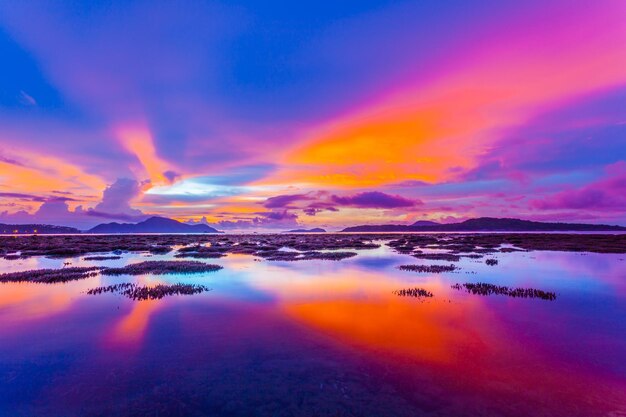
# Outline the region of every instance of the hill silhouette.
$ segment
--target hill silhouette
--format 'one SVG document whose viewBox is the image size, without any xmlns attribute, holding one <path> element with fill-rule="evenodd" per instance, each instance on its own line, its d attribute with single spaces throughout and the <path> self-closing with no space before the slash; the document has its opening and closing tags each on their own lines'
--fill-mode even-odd
<svg viewBox="0 0 626 417">
<path fill-rule="evenodd" d="M 151 217 L 144 221 L 137 223 L 121 223 L 113 222 L 98 225 L 88 231 L 88 233 L 115 234 L 120 233 L 220 233 L 215 228 L 203 224 L 191 225 L 179 222 L 173 219 L 155 216 Z"/>
<path fill-rule="evenodd" d="M 18 225 L 12 224 L 0 224 L 0 234 L 73 234 L 82 233 L 78 229 L 71 227 L 40 224 L 22 224 Z"/>
<path fill-rule="evenodd" d="M 510 218 L 500 218 L 482 217 L 480 218 L 466 220 L 458 223 L 442 224 L 424 224 L 422 221 L 412 225 L 365 225 L 349 227 L 342 230 L 342 232 L 406 232 L 433 231 L 468 232 L 491 231 L 626 231 L 626 227 L 619 226 L 590 224 L 568 223 L 540 222 Z"/>
</svg>

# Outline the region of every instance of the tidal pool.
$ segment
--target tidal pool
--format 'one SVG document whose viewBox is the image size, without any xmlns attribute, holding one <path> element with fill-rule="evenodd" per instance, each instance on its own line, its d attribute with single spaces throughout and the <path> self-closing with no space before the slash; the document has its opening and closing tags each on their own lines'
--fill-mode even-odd
<svg viewBox="0 0 626 417">
<path fill-rule="evenodd" d="M 399 270 L 399 265 L 450 265 L 451 261 L 420 259 L 396 252 L 382 241 L 378 249 L 350 249 L 358 255 L 339 260 L 268 261 L 253 255 L 228 253 L 225 257 L 200 261 L 224 267 L 220 270 L 195 274 L 96 276 L 61 284 L 0 282 L 0 416 L 146 415 L 224 416 L 626 416 L 626 254 L 544 251 L 496 253 L 477 259 L 463 257 L 453 264 L 460 269 L 433 273 Z M 103 266 L 113 268 L 144 261 L 175 260 L 175 251 L 165 254 L 123 252 L 119 259 L 85 260 L 85 256 L 52 259 L 40 256 L 17 259 L 0 259 L 0 273 L 46 268 Z M 88 295 L 87 290 L 121 283 L 149 285 L 182 283 L 206 286 L 211 291 L 136 302 L 116 292 Z M 455 284 L 480 282 L 510 287 L 535 288 L 556 293 L 556 300 L 472 294 L 451 287 Z M 433 297 L 400 297 L 394 292 L 407 288 L 419 288 L 432 293 Z M 498 260 L 496 265 L 486 265 L 486 258 Z"/>
</svg>

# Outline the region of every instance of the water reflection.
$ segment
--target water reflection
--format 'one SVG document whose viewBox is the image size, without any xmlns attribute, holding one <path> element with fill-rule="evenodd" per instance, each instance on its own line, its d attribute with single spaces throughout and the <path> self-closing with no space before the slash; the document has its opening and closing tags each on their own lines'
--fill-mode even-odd
<svg viewBox="0 0 626 417">
<path fill-rule="evenodd" d="M 162 305 L 158 300 L 145 300 L 142 302 L 137 302 L 133 303 L 129 312 L 114 325 L 110 335 L 107 339 L 108 344 L 113 345 L 122 345 L 129 347 L 139 348 L 144 336 L 151 317 Z"/>
<path fill-rule="evenodd" d="M 458 361 L 459 352 L 486 348 L 495 349 L 498 344 L 497 338 L 493 334 L 495 323 L 482 323 L 477 326 L 467 326 L 467 318 L 469 314 L 485 315 L 484 308 L 479 300 L 473 300 L 468 303 L 442 306 L 443 302 L 431 301 L 419 304 L 413 300 L 382 299 L 378 300 L 347 300 L 288 304 L 283 307 L 288 314 L 312 327 L 328 333 L 340 340 L 361 345 L 379 351 L 389 351 L 413 356 L 419 360 L 440 363 L 450 363 Z"/>
<path fill-rule="evenodd" d="M 0 328 L 4 325 L 13 324 L 18 325 L 31 320 L 41 320 L 52 315 L 57 314 L 71 309 L 72 305 L 80 292 L 85 291 L 90 287 L 87 283 L 81 282 L 69 284 L 65 287 L 53 285 L 24 283 L 7 283 L 1 284 L 0 297 Z"/>
<path fill-rule="evenodd" d="M 73 415 L 87 409 L 94 413 L 147 414 L 157 403 L 164 413 L 187 415 L 416 415 L 428 413 L 443 415 L 604 415 L 626 411 L 626 304 L 626 264 L 620 255 L 538 252 L 497 254 L 498 266 L 486 266 L 483 259 L 460 259 L 458 272 L 426 275 L 398 270 L 399 265 L 418 262 L 409 256 L 397 254 L 385 248 L 359 251 L 359 256 L 341 261 L 267 262 L 243 254 L 208 260 L 225 268 L 217 273 L 192 275 L 96 277 L 58 285 L 19 283 L 0 284 L 0 415 Z M 207 293 L 136 302 L 116 294 L 86 295 L 86 289 L 122 282 L 146 285 L 181 282 L 207 285 L 214 290 Z M 558 292 L 557 301 L 476 296 L 450 289 L 451 284 L 479 281 L 511 286 L 535 287 Z M 0 272 L 64 266 L 60 259 L 31 258 L 17 261 L 0 261 Z M 145 260 L 142 254 L 124 254 L 122 259 L 99 262 L 70 258 L 71 266 L 120 265 Z M 424 300 L 394 296 L 393 290 L 416 286 L 432 292 L 435 297 Z M 154 261 L 172 259 L 173 254 L 151 256 Z"/>
</svg>

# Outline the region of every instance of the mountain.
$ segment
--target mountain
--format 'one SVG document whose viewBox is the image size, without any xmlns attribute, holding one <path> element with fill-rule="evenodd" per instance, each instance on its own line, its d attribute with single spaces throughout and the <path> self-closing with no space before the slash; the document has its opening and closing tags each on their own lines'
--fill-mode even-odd
<svg viewBox="0 0 626 417">
<path fill-rule="evenodd" d="M 175 220 L 156 216 L 135 224 L 131 223 L 119 223 L 115 222 L 98 225 L 88 231 L 88 233 L 111 234 L 146 233 L 219 233 L 217 230 L 207 225 L 201 224 L 191 225 L 179 222 Z"/>
<path fill-rule="evenodd" d="M 81 233 L 78 229 L 70 227 L 39 224 L 24 224 L 20 225 L 4 224 L 0 224 L 0 234 L 76 234 Z"/>
<path fill-rule="evenodd" d="M 417 221 L 410 226 L 422 227 L 431 226 L 437 226 L 441 224 L 436 222 L 424 220 L 419 220 L 421 221 Z"/>
<path fill-rule="evenodd" d="M 298 229 L 290 230 L 283 233 L 325 233 L 326 231 L 325 229 L 319 228 L 313 228 L 311 229 Z"/>
<path fill-rule="evenodd" d="M 482 218 L 471 219 L 458 223 L 426 225 L 417 224 L 409 225 L 366 225 L 350 227 L 343 229 L 342 232 L 411 232 L 416 231 L 467 232 L 490 231 L 588 231 L 626 231 L 626 227 L 618 226 L 589 224 L 567 223 L 558 223 L 540 222 L 516 219 L 512 218 L 502 218 L 480 217 Z"/>
</svg>

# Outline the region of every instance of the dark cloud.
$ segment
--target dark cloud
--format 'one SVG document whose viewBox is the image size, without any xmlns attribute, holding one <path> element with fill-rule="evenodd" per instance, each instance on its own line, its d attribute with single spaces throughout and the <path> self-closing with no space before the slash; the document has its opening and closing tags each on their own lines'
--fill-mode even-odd
<svg viewBox="0 0 626 417">
<path fill-rule="evenodd" d="M 0 198 L 8 198 L 15 199 L 23 201 L 42 202 L 48 201 L 47 200 L 47 198 L 30 194 L 19 193 L 1 192 L 0 193 Z"/>
<path fill-rule="evenodd" d="M 0 198 L 9 198 L 18 200 L 23 201 L 38 202 L 42 203 L 52 201 L 79 201 L 71 197 L 48 196 L 41 196 L 30 194 L 20 193 L 0 192 Z"/>
<path fill-rule="evenodd" d="M 336 211 L 340 211 L 333 205 L 329 203 L 321 202 L 317 202 L 310 204 L 302 210 L 306 215 L 311 216 L 315 216 L 317 213 L 325 211 L 338 212 Z"/>
<path fill-rule="evenodd" d="M 413 200 L 397 195 L 392 195 L 377 191 L 364 192 L 349 196 L 330 195 L 325 191 L 317 191 L 304 194 L 280 195 L 268 198 L 262 205 L 266 208 L 271 209 L 300 210 L 305 214 L 309 216 L 314 216 L 319 213 L 325 211 L 337 212 L 340 209 L 336 206 L 342 206 L 362 208 L 378 208 L 382 209 L 405 208 L 414 207 L 415 205 L 424 204 L 419 200 Z"/>
<path fill-rule="evenodd" d="M 167 179 L 170 184 L 175 182 L 177 179 L 181 177 L 181 174 L 171 170 L 170 170 L 163 172 L 163 176 Z"/>
<path fill-rule="evenodd" d="M 411 200 L 398 195 L 392 195 L 377 191 L 372 191 L 370 192 L 364 192 L 349 196 L 342 196 L 332 195 L 330 200 L 337 205 L 364 208 L 373 208 L 388 209 L 397 208 L 412 207 L 416 205 L 423 204 L 420 200 Z"/>
<path fill-rule="evenodd" d="M 263 204 L 264 207 L 269 208 L 294 208 L 292 204 L 298 201 L 308 200 L 312 200 L 313 198 L 306 194 L 296 194 L 294 195 L 281 195 L 268 198 Z"/>
<path fill-rule="evenodd" d="M 290 220 L 296 221 L 298 217 L 297 214 L 284 210 L 282 211 L 261 212 L 257 214 L 269 220 L 279 221 Z"/>
</svg>

